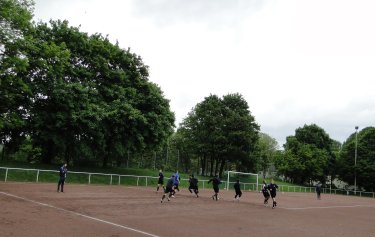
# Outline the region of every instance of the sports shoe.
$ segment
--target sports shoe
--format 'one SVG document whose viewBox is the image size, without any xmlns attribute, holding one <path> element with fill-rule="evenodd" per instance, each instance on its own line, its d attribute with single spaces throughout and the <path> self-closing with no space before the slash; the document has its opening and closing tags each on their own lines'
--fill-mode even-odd
<svg viewBox="0 0 375 237">
<path fill-rule="evenodd" d="M 161 203 L 163 203 L 163 199 L 161 199 Z"/>
<path fill-rule="evenodd" d="M 215 198 L 213 194 L 212 198 L 214 201 Z"/>
<path fill-rule="evenodd" d="M 173 195 L 170 197 L 175 198 L 175 196 Z"/>
<path fill-rule="evenodd" d="M 168 196 L 167 200 L 170 201 L 170 198 Z"/>
</svg>

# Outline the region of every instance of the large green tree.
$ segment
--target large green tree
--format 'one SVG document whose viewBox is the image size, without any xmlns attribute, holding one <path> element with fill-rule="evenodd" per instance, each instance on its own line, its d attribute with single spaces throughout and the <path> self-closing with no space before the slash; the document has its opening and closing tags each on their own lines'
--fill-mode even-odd
<svg viewBox="0 0 375 237">
<path fill-rule="evenodd" d="M 273 164 L 274 157 L 276 156 L 278 149 L 279 151 L 279 146 L 277 141 L 269 135 L 264 133 L 260 133 L 259 136 L 258 145 L 257 162 L 259 168 L 258 169 L 262 171 L 263 177 L 265 178 L 267 171 L 269 168 L 271 164 Z"/>
<path fill-rule="evenodd" d="M 354 183 L 354 176 L 356 172 L 357 185 L 359 188 L 363 188 L 367 191 L 375 192 L 375 127 L 368 127 L 361 130 L 358 134 L 354 133 L 344 142 L 339 158 L 338 164 L 338 169 L 339 177 L 344 181 L 351 185 L 355 184 Z M 356 139 L 357 141 L 357 161 L 355 166 L 355 155 Z"/>
<path fill-rule="evenodd" d="M 255 160 L 252 155 L 256 148 L 256 144 L 258 139 L 259 126 L 255 123 L 255 119 L 251 114 L 247 102 L 238 94 L 229 94 L 220 98 L 214 94 L 207 97 L 200 103 L 195 106 L 195 107 L 184 120 L 181 126 L 187 139 L 193 148 L 194 152 L 199 158 L 199 163 L 203 173 L 212 175 L 215 173 L 222 175 L 223 171 L 225 167 L 232 169 L 232 164 L 235 170 L 254 171 L 255 167 Z"/>
<path fill-rule="evenodd" d="M 0 102 L 0 142 L 7 148 L 2 150 L 10 153 L 15 151 L 25 139 L 25 135 L 26 119 L 28 115 L 30 89 L 28 83 L 22 75 L 27 71 L 28 62 L 22 49 L 27 44 L 32 26 L 31 22 L 33 6 L 33 2 L 26 0 L 0 0 Z"/>
<path fill-rule="evenodd" d="M 2 96 L 7 103 L 2 104 L 0 127 L 2 142 L 16 141 L 17 136 L 28 134 L 34 146 L 41 149 L 42 162 L 48 163 L 55 159 L 79 162 L 83 160 L 101 161 L 104 167 L 108 162 L 115 161 L 119 164 L 126 152 L 153 149 L 163 144 L 172 133 L 174 124 L 174 114 L 170 111 L 169 102 L 159 87 L 148 79 L 148 68 L 142 61 L 141 57 L 127 50 L 121 49 L 117 43 L 113 44 L 105 37 L 99 34 L 90 35 L 81 32 L 79 28 L 69 26 L 67 21 L 52 21 L 48 23 L 31 24 L 21 42 L 16 44 L 14 40 L 3 47 L 1 79 Z M 13 27 L 17 35 L 19 31 Z"/>
<path fill-rule="evenodd" d="M 287 141 L 284 147 L 284 151 L 282 156 L 277 156 L 275 164 L 279 173 L 290 179 L 293 182 L 301 184 L 310 183 L 313 181 L 320 181 L 325 183 L 330 172 L 330 163 L 335 161 L 335 157 L 332 151 L 332 145 L 334 142 L 324 130 L 315 124 L 310 125 L 305 125 L 304 127 L 296 129 L 295 136 L 291 136 L 287 137 Z"/>
</svg>

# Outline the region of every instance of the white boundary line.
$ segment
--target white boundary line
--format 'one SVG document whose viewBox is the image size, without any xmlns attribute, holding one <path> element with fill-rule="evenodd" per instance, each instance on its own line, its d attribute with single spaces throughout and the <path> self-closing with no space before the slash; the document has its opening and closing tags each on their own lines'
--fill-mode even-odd
<svg viewBox="0 0 375 237">
<path fill-rule="evenodd" d="M 353 205 L 351 206 L 332 206 L 320 207 L 322 206 L 314 207 L 298 207 L 292 208 L 294 207 L 289 208 L 285 207 L 279 207 L 279 209 L 294 210 L 300 210 L 317 209 L 325 209 L 342 208 L 348 208 L 365 207 L 375 207 L 375 205 Z"/>
<path fill-rule="evenodd" d="M 107 221 L 76 212 L 57 207 L 49 204 L 43 203 L 29 199 L 11 194 L 4 192 L 0 192 L 0 194 L 1 194 L 26 201 L 43 206 L 62 211 L 79 216 L 83 217 L 99 222 L 107 224 L 124 229 L 136 232 L 147 236 L 156 237 L 161 237 L 157 235 L 156 235 L 146 232 L 132 228 L 122 225 Z"/>
</svg>

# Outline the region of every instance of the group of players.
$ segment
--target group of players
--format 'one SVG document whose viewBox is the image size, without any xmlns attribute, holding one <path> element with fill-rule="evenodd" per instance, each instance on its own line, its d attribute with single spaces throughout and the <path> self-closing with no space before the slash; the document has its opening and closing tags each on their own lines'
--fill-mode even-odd
<svg viewBox="0 0 375 237">
<path fill-rule="evenodd" d="M 170 201 L 170 198 L 173 198 L 176 192 L 176 190 L 179 191 L 180 177 L 178 171 L 171 176 L 168 180 L 166 186 L 164 186 L 164 175 L 162 171 L 163 170 L 159 170 L 159 176 L 157 188 L 157 193 L 161 186 L 164 191 L 163 195 L 161 199 L 161 204 L 167 196 L 167 200 Z M 268 207 L 268 201 L 271 196 L 273 203 L 273 209 L 277 206 L 276 197 L 278 186 L 272 179 L 269 185 L 265 182 L 267 181 L 263 181 L 262 191 L 264 198 L 264 205 Z M 212 183 L 214 194 L 212 195 L 212 199 L 218 201 L 219 199 L 218 195 L 219 193 L 219 186 L 221 183 L 219 176 L 216 175 L 210 179 L 207 183 Z M 198 179 L 193 175 L 189 175 L 189 186 L 188 190 L 196 195 L 197 199 L 199 197 L 198 192 L 199 194 L 198 185 Z M 237 179 L 233 187 L 234 187 L 235 193 L 234 200 L 239 201 L 242 195 L 241 187 L 239 179 Z"/>
</svg>

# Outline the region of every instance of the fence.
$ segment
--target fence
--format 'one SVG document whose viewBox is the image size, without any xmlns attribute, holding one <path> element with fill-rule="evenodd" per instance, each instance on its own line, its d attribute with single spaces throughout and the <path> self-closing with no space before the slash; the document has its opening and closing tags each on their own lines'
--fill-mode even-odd
<svg viewBox="0 0 375 237">
<path fill-rule="evenodd" d="M 69 171 L 68 181 L 71 183 L 96 184 L 118 185 L 141 186 L 157 186 L 158 177 L 129 175 L 115 174 L 97 173 L 81 172 Z M 31 169 L 0 167 L 0 180 L 6 182 L 10 181 L 33 182 L 58 182 L 57 173 L 60 171 L 53 170 Z M 353 190 L 336 189 L 322 188 L 323 193 L 347 195 L 354 196 L 375 198 L 375 193 L 373 192 L 351 191 Z M 316 188 L 312 187 L 279 185 L 279 192 L 295 192 L 314 193 Z M 261 184 L 251 183 L 241 183 L 243 190 L 253 191 L 256 190 L 261 190 Z M 211 184 L 208 184 L 208 180 L 199 180 L 199 188 L 205 189 L 206 188 L 211 188 Z M 227 182 L 223 180 L 224 189 L 229 190 L 233 186 L 234 182 L 229 182 L 229 187 Z M 187 184 L 188 179 L 181 179 Z M 188 185 L 182 185 L 183 187 Z"/>
</svg>

